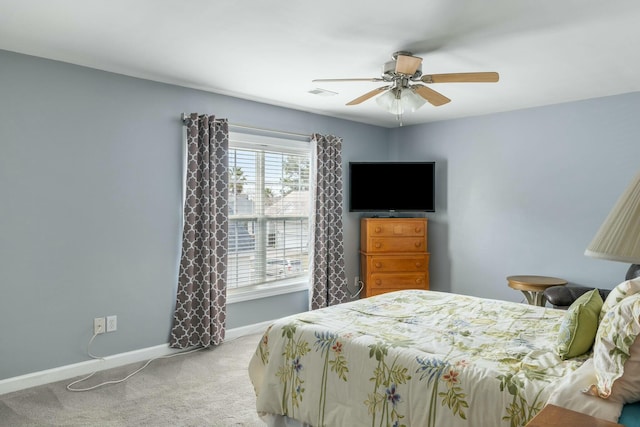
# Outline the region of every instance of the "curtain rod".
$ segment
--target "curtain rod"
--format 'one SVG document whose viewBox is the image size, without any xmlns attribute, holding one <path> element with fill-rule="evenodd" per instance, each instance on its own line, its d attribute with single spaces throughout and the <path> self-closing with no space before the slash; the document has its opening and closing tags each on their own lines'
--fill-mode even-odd
<svg viewBox="0 0 640 427">
<path fill-rule="evenodd" d="M 245 129 L 277 134 L 292 136 L 302 138 L 310 139 L 311 137 L 310 135 L 306 134 L 297 133 L 263 128 L 241 124 L 228 123 L 230 127 L 235 128 Z M 182 119 L 183 125 L 186 125 L 186 121 L 188 117 L 187 113 L 182 113 Z"/>
</svg>

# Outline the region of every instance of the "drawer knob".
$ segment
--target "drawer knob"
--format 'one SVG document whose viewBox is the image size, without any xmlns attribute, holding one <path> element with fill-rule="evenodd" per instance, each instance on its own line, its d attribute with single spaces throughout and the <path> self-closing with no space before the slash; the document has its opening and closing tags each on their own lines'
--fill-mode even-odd
<svg viewBox="0 0 640 427">
<path fill-rule="evenodd" d="M 382 267 L 382 264 L 380 262 L 376 262 L 375 265 L 376 268 L 378 268 Z"/>
<path fill-rule="evenodd" d="M 375 281 L 376 285 L 381 285 L 382 283 L 380 279 L 378 279 Z"/>
<path fill-rule="evenodd" d="M 415 263 L 416 267 L 420 268 L 422 265 L 422 263 L 421 262 L 417 262 Z"/>
<path fill-rule="evenodd" d="M 416 227 L 415 230 L 416 233 L 418 233 L 422 231 L 421 228 L 422 227 Z"/>
<path fill-rule="evenodd" d="M 417 284 L 421 284 L 423 282 L 422 278 L 417 278 L 416 281 Z"/>
<path fill-rule="evenodd" d="M 380 233 L 382 231 L 381 227 L 376 227 L 375 230 L 376 233 Z"/>
<path fill-rule="evenodd" d="M 418 248 L 421 246 L 421 242 L 415 242 L 415 247 Z"/>
<path fill-rule="evenodd" d="M 382 246 L 383 245 L 379 242 L 376 242 L 374 246 L 376 247 L 374 248 L 381 248 Z"/>
</svg>

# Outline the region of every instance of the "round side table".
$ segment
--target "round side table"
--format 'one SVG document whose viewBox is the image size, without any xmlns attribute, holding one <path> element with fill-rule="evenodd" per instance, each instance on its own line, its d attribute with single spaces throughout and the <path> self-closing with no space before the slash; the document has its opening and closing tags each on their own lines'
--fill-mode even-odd
<svg viewBox="0 0 640 427">
<path fill-rule="evenodd" d="M 508 286 L 513 289 L 521 291 L 525 296 L 529 305 L 546 306 L 546 299 L 543 293 L 545 289 L 554 286 L 563 286 L 567 284 L 566 280 L 560 278 L 544 276 L 530 275 L 516 275 L 507 277 Z"/>
</svg>

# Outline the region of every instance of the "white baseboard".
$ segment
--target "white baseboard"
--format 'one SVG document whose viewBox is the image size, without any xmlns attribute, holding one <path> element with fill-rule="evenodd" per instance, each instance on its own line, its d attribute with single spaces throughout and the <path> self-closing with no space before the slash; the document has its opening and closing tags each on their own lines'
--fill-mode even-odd
<svg viewBox="0 0 640 427">
<path fill-rule="evenodd" d="M 229 341 L 240 337 L 254 334 L 263 333 L 270 324 L 273 323 L 273 320 L 231 329 L 225 332 L 225 341 Z"/>
<path fill-rule="evenodd" d="M 108 356 L 101 359 L 95 359 L 36 372 L 0 380 L 0 395 L 20 390 L 89 374 L 100 371 L 143 361 L 184 351 L 170 348 L 168 343 L 156 346 Z M 268 321 L 260 323 L 227 330 L 225 334 L 225 341 L 230 341 L 243 336 L 262 333 L 273 321 Z"/>
</svg>

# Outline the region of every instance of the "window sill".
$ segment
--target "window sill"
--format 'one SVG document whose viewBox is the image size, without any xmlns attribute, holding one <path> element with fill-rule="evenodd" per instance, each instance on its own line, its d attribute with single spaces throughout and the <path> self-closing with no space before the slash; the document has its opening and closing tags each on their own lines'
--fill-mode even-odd
<svg viewBox="0 0 640 427">
<path fill-rule="evenodd" d="M 309 289 L 309 277 L 300 277 L 293 279 L 280 281 L 280 282 L 237 289 L 230 289 L 227 293 L 227 304 L 230 304 L 258 299 L 307 290 Z"/>
</svg>

